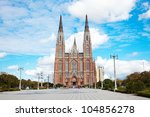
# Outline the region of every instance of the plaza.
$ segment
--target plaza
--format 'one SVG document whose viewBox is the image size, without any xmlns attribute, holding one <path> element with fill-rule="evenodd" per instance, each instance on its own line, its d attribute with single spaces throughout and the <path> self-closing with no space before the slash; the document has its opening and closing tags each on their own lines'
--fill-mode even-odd
<svg viewBox="0 0 150 117">
<path fill-rule="evenodd" d="M 133 95 L 134 94 L 126 94 L 114 92 L 105 90 L 97 89 L 93 89 L 83 88 L 79 89 L 73 88 L 75 89 L 53 89 L 35 90 L 26 90 L 10 92 L 0 92 L 0 100 L 149 100 L 149 98 L 142 97 Z"/>
</svg>

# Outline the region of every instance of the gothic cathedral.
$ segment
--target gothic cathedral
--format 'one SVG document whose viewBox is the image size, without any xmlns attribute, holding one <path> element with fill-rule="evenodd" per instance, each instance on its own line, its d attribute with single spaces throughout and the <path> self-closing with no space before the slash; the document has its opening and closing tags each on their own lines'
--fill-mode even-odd
<svg viewBox="0 0 150 117">
<path fill-rule="evenodd" d="M 92 46 L 91 41 L 90 32 L 88 24 L 88 19 L 86 14 L 85 27 L 84 32 L 83 51 L 84 52 L 80 52 L 77 50 L 77 46 L 75 38 L 73 44 L 71 51 L 69 53 L 65 53 L 65 44 L 63 28 L 62 20 L 62 16 L 60 16 L 60 19 L 58 33 L 56 44 L 55 62 L 54 65 L 54 84 L 61 84 L 66 87 L 73 88 L 71 87 L 76 87 L 91 86 L 96 83 L 96 72 L 95 61 L 93 60 L 92 53 Z"/>
</svg>

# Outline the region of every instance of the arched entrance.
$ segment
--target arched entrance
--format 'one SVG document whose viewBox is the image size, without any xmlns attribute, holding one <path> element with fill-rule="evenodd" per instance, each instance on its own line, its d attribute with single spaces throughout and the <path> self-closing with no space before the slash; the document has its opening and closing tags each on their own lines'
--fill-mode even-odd
<svg viewBox="0 0 150 117">
<path fill-rule="evenodd" d="M 74 89 L 77 85 L 77 82 L 76 77 L 73 77 L 72 80 L 72 86 Z"/>
</svg>

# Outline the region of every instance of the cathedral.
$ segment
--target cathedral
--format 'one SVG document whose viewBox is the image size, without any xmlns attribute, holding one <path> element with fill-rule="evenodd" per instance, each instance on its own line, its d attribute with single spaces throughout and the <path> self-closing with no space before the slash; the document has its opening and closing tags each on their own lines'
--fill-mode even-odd
<svg viewBox="0 0 150 117">
<path fill-rule="evenodd" d="M 65 44 L 64 33 L 63 29 L 62 16 L 60 16 L 60 19 L 58 33 L 56 43 L 55 61 L 54 66 L 54 84 L 61 84 L 65 87 L 73 88 L 74 87 L 94 86 L 92 85 L 96 83 L 96 70 L 95 61 L 93 60 L 92 53 L 92 47 L 90 33 L 88 22 L 88 18 L 86 14 L 85 25 L 85 26 L 83 38 L 83 52 L 79 52 L 77 48 L 76 40 L 75 38 L 70 52 L 66 53 L 65 50 Z"/>
</svg>

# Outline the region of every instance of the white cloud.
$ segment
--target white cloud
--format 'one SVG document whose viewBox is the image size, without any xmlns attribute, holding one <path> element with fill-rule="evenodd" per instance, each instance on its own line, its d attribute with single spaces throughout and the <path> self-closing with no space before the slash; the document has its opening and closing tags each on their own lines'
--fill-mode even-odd
<svg viewBox="0 0 150 117">
<path fill-rule="evenodd" d="M 18 70 L 19 66 L 17 65 L 14 65 L 6 67 L 11 70 Z"/>
<path fill-rule="evenodd" d="M 134 52 L 130 54 L 133 58 L 134 57 L 140 54 L 138 53 L 140 52 Z"/>
<path fill-rule="evenodd" d="M 45 65 L 49 65 L 54 63 L 55 56 L 53 55 L 55 54 L 51 54 L 51 56 L 47 56 L 41 57 L 38 59 L 38 65 L 40 66 Z"/>
<path fill-rule="evenodd" d="M 1 51 L 6 51 L 10 53 L 15 53 L 30 54 L 47 54 L 53 51 L 53 49 L 55 45 L 55 41 L 52 42 L 54 43 L 43 43 L 36 39 L 31 39 L 33 40 L 27 39 L 17 39 L 13 38 L 15 39 L 11 38 L 0 38 L 0 45 L 1 45 L 0 47 Z M 16 46 L 17 44 L 17 48 Z"/>
<path fill-rule="evenodd" d="M 0 9 L 0 15 L 2 18 L 3 19 L 8 19 L 6 20 L 11 19 L 13 19 L 23 17 L 27 15 L 28 13 L 26 9 L 24 8 L 17 7 L 11 6 L 1 6 Z"/>
<path fill-rule="evenodd" d="M 30 69 L 25 71 L 25 74 L 31 76 L 35 77 L 37 74 L 38 73 L 43 72 L 41 68 L 37 67 L 36 69 Z"/>
<path fill-rule="evenodd" d="M 145 70 L 148 71 L 150 71 L 150 61 L 142 60 L 133 60 L 129 61 L 123 60 L 116 60 L 116 66 L 117 78 L 121 78 L 120 79 L 124 78 L 128 75 L 134 72 L 141 72 Z M 105 70 L 105 74 L 108 76 L 111 76 L 113 79 L 113 60 L 111 59 L 103 59 L 102 57 L 98 56 L 96 60 L 97 65 L 104 66 Z M 144 67 L 143 65 L 144 63 Z"/>
<path fill-rule="evenodd" d="M 7 53 L 3 52 L 0 52 L 0 58 L 5 58 L 3 57 L 7 56 Z"/>
<path fill-rule="evenodd" d="M 142 14 L 140 14 L 138 19 L 141 20 L 142 19 L 146 19 L 150 18 L 150 8 L 149 10 Z"/>
<path fill-rule="evenodd" d="M 39 42 L 43 44 L 48 43 L 49 43 L 56 40 L 56 36 L 53 32 L 50 37 L 43 39 L 42 38 Z"/>
<path fill-rule="evenodd" d="M 25 71 L 25 74 L 34 77 L 31 79 L 36 80 L 37 80 L 36 76 L 37 78 L 37 73 L 43 72 L 44 79 L 46 79 L 46 78 L 49 73 L 50 77 L 50 81 L 52 82 L 53 81 L 53 77 L 52 74 L 53 76 L 54 62 L 54 58 L 55 58 L 54 54 L 49 55 L 51 56 L 44 56 L 39 58 L 37 63 L 37 67 L 34 69 L 30 69 Z"/>
<path fill-rule="evenodd" d="M 97 29 L 93 28 L 90 28 L 90 32 L 91 36 L 92 47 L 93 49 L 97 48 L 101 45 L 105 43 L 109 40 L 109 37 L 105 34 L 101 32 Z M 78 47 L 79 51 L 83 51 L 83 42 L 84 32 L 82 31 L 83 32 L 79 32 L 72 35 L 66 40 L 65 39 L 66 47 L 66 51 L 67 51 L 72 48 L 73 43 L 74 42 L 74 38 L 76 38 L 77 45 L 77 49 Z M 71 41 L 72 43 L 70 43 Z"/>
<path fill-rule="evenodd" d="M 148 32 L 142 32 L 141 35 L 146 37 L 149 38 L 150 38 L 150 33 Z"/>
<path fill-rule="evenodd" d="M 85 17 L 85 14 L 88 14 L 90 20 L 97 22 L 113 22 L 118 21 L 125 20 L 129 19 L 131 15 L 130 13 L 134 7 L 136 2 L 136 0 L 80 0 L 72 2 L 68 8 L 68 10 L 72 15 L 76 17 L 83 18 Z"/>
<path fill-rule="evenodd" d="M 150 7 L 149 6 L 149 3 L 148 2 L 144 2 L 142 5 L 146 8 Z"/>
<path fill-rule="evenodd" d="M 37 70 L 27 70 L 26 69 L 25 74 L 31 76 L 36 76 L 37 72 L 38 74 Z"/>
</svg>

